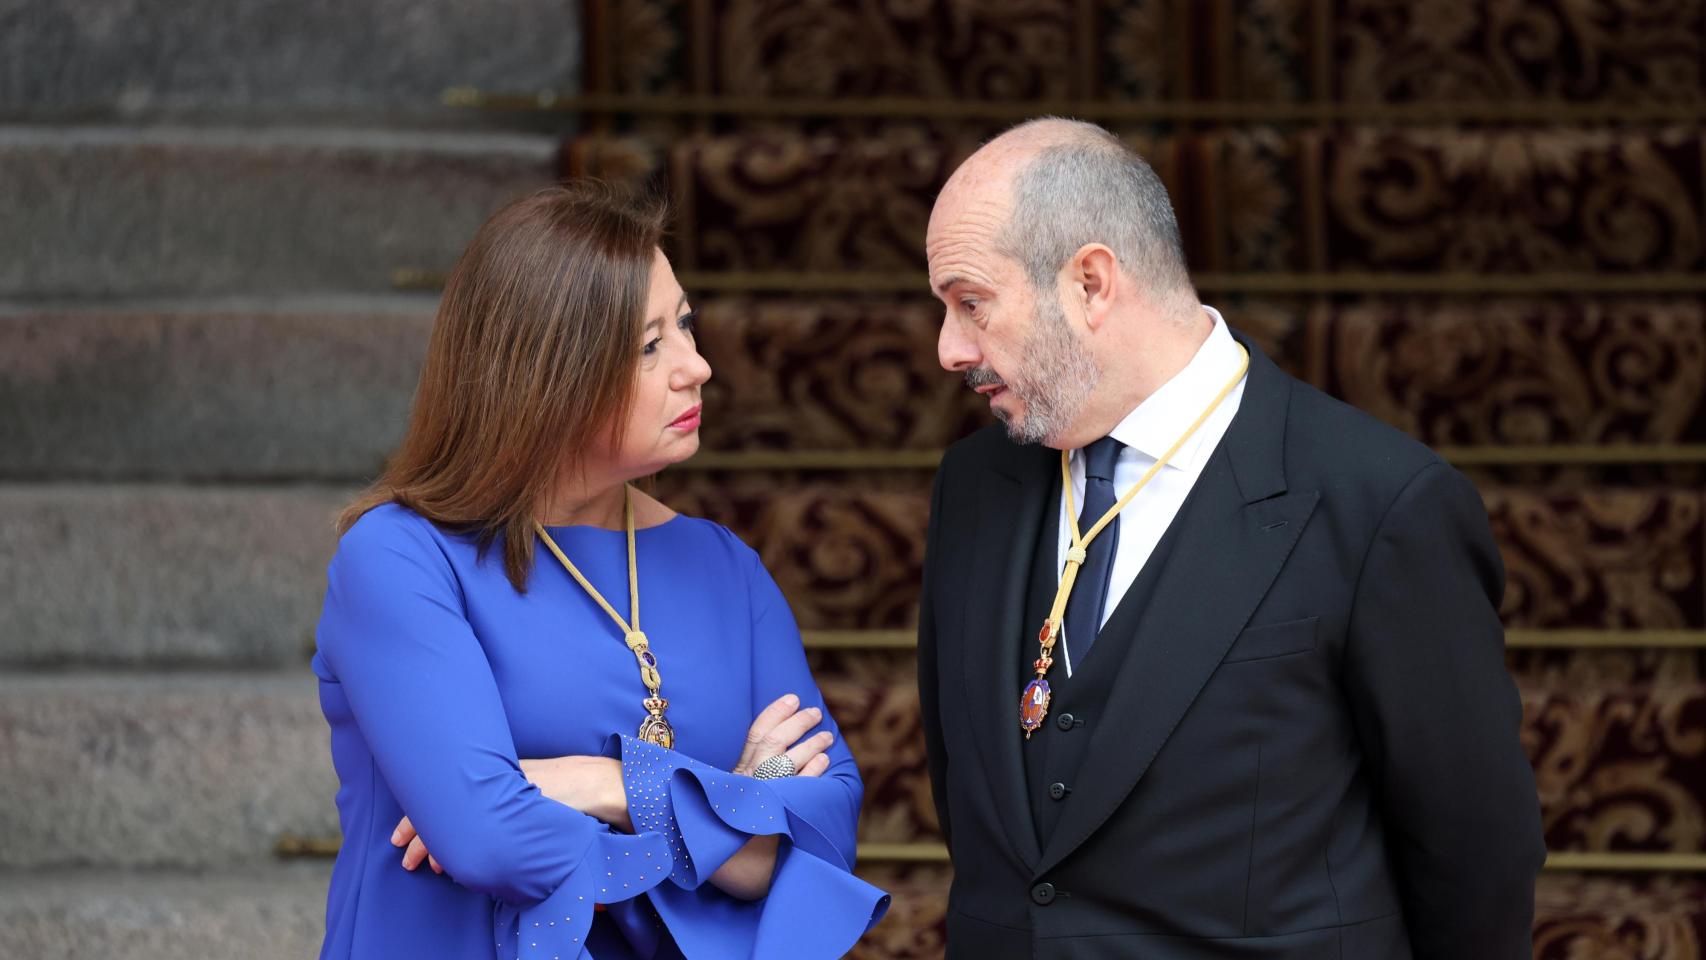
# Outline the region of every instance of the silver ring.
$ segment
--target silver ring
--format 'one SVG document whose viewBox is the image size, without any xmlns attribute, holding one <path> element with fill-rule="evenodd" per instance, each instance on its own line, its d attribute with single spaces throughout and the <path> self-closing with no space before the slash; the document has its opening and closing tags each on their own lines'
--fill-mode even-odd
<svg viewBox="0 0 1706 960">
<path fill-rule="evenodd" d="M 797 772 L 796 764 L 785 753 L 770 757 L 756 765 L 752 775 L 754 779 L 763 780 L 795 776 Z"/>
</svg>

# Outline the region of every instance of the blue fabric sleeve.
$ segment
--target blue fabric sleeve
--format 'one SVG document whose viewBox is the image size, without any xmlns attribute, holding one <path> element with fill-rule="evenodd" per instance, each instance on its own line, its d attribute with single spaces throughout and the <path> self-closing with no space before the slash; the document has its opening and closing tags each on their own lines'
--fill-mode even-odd
<svg viewBox="0 0 1706 960">
<path fill-rule="evenodd" d="M 839 800 L 818 777 L 760 781 L 722 771 L 678 753 L 626 736 L 612 737 L 608 751 L 621 758 L 634 828 L 664 836 L 675 858 L 669 883 L 651 890 L 649 898 L 686 956 L 738 956 L 756 958 L 831 958 L 843 956 L 887 912 L 888 895 L 852 875 L 851 861 L 812 818 L 811 811 L 838 808 Z M 707 884 L 709 877 L 754 836 L 779 835 L 782 839 L 767 896 L 757 901 L 740 901 Z M 827 833 L 840 833 L 839 824 L 828 823 Z"/>
<path fill-rule="evenodd" d="M 670 876 L 670 847 L 659 834 L 621 835 L 589 816 L 543 795 L 522 773 L 491 667 L 463 612 L 461 589 L 428 521 L 395 508 L 379 508 L 345 534 L 329 570 L 327 599 L 317 638 L 320 653 L 343 690 L 377 769 L 435 858 L 455 882 L 493 897 L 498 946 L 524 957 L 579 956 L 596 904 L 629 900 Z"/>
<path fill-rule="evenodd" d="M 796 623 L 784 598 L 753 552 L 741 545 L 749 570 L 753 616 L 754 714 L 787 692 L 799 696 L 802 708 L 818 706 L 825 713 L 822 727 L 836 734 L 828 768 L 821 777 L 794 777 L 761 781 L 723 771 L 681 754 L 626 736 L 610 738 L 606 753 L 621 758 L 634 828 L 663 835 L 674 856 L 670 883 L 652 891 L 650 899 L 686 956 L 841 957 L 887 912 L 888 895 L 852 875 L 863 781 L 810 673 Z M 707 879 L 754 836 L 779 835 L 782 839 L 767 896 L 757 902 L 740 901 L 706 885 Z"/>
</svg>

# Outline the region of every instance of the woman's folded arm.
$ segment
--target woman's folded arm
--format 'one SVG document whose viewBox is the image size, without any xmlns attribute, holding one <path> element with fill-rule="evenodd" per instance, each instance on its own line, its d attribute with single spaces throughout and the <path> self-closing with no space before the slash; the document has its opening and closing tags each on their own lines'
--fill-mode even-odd
<svg viewBox="0 0 1706 960">
<path fill-rule="evenodd" d="M 713 767 L 680 753 L 624 736 L 609 738 L 605 754 L 621 758 L 633 829 L 663 835 L 673 856 L 671 880 L 648 895 L 685 955 L 809 958 L 843 956 L 887 910 L 888 896 L 852 875 L 862 780 L 811 675 L 791 611 L 755 554 L 741 545 L 748 565 L 752 615 L 753 711 L 793 693 L 801 710 L 821 709 L 819 729 L 835 735 L 821 775 L 759 780 Z M 754 838 L 775 838 L 773 866 L 762 899 L 742 900 L 721 890 L 713 880 L 735 855 L 750 849 Z"/>
<path fill-rule="evenodd" d="M 604 847 L 619 839 L 594 818 L 545 796 L 523 776 L 492 671 L 463 611 L 459 586 L 427 523 L 411 514 L 381 509 L 347 532 L 329 570 L 328 597 L 318 636 L 320 653 L 336 677 L 380 774 L 436 860 L 456 883 L 517 905 L 550 897 L 577 868 L 603 873 Z M 667 875 L 666 853 L 653 837 L 651 877 Z M 643 875 L 632 871 L 617 881 L 633 891 Z"/>
</svg>

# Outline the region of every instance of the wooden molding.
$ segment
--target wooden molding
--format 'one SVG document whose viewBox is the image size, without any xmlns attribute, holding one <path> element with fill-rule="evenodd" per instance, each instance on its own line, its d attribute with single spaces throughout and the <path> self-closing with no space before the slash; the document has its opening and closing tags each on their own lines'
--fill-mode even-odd
<svg viewBox="0 0 1706 960">
<path fill-rule="evenodd" d="M 1706 649 L 1706 631 L 1698 630 L 1536 630 L 1515 629 L 1505 631 L 1506 648 L 1513 649 Z"/>
<path fill-rule="evenodd" d="M 570 94 L 555 91 L 503 92 L 460 86 L 442 91 L 441 102 L 450 107 L 498 112 L 543 112 L 603 116 L 608 115 L 825 119 L 853 118 L 1018 121 L 1042 115 L 1072 116 L 1090 120 L 1141 123 L 1295 123 L 1376 122 L 1386 124 L 1445 124 L 1475 122 L 1561 123 L 1691 123 L 1699 120 L 1699 103 L 1572 102 L 1547 100 L 1420 103 L 1308 101 L 1268 102 L 1217 100 L 1096 100 L 1074 99 L 991 101 L 905 97 L 846 97 L 842 98 L 666 95 Z"/>
<path fill-rule="evenodd" d="M 1507 649 L 1706 649 L 1706 630 L 1551 630 L 1514 629 L 1505 631 Z M 914 648 L 916 643 L 916 630 L 875 630 L 801 631 L 806 649 L 829 650 L 893 650 Z"/>
<path fill-rule="evenodd" d="M 1706 292 L 1706 273 L 1521 273 L 1507 274 L 1329 272 L 1197 273 L 1191 279 L 1200 291 L 1223 294 L 1290 295 L 1540 295 L 1548 294 L 1627 295 L 1689 294 Z M 775 293 L 798 294 L 838 293 L 928 296 L 927 276 L 922 272 L 892 271 L 729 271 L 683 271 L 678 279 L 690 293 Z M 391 285 L 398 290 L 429 291 L 443 289 L 445 272 L 405 266 L 391 271 Z"/>
<path fill-rule="evenodd" d="M 1560 445 L 1499 445 L 1438 447 L 1437 453 L 1457 466 L 1685 464 L 1706 464 L 1706 444 L 1564 444 Z M 672 469 L 691 471 L 816 470 L 912 470 L 935 469 L 943 452 L 935 449 L 919 450 L 872 449 L 868 450 L 704 451 Z"/>
<path fill-rule="evenodd" d="M 1550 852 L 1545 863 L 1545 869 L 1550 871 L 1609 872 L 1662 872 L 1667 873 L 1706 872 L 1706 853 L 1677 853 L 1673 852 L 1635 853 Z"/>
</svg>

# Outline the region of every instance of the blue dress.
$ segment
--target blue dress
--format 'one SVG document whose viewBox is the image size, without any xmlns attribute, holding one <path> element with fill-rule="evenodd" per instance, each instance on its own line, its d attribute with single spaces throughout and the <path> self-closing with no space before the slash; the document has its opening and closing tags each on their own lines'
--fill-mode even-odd
<svg viewBox="0 0 1706 960">
<path fill-rule="evenodd" d="M 888 907 L 885 894 L 851 875 L 863 781 L 827 709 L 822 728 L 837 733 L 823 777 L 761 781 L 731 774 L 756 711 L 788 692 L 822 709 L 790 609 L 755 553 L 719 524 L 682 516 L 636 533 L 642 625 L 657 656 L 677 748 L 669 751 L 635 740 L 647 690 L 615 624 L 541 545 L 525 595 L 514 590 L 503 571 L 501 540 L 481 557 L 472 539 L 446 531 L 406 508 L 387 504 L 368 513 L 343 536 L 331 565 L 313 661 L 340 786 L 336 800 L 344 839 L 331 878 L 322 958 L 513 958 L 524 960 L 837 957 L 845 953 Z M 625 834 L 544 795 L 523 777 L 517 759 L 600 754 L 621 759 L 635 834 Z M 549 528 L 554 540 L 617 610 L 628 610 L 625 533 L 579 526 Z M 753 835 L 782 835 L 770 892 L 759 901 L 738 901 L 705 881 Z M 405 811 L 446 874 L 404 870 L 389 835 Z"/>
</svg>

